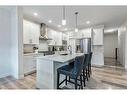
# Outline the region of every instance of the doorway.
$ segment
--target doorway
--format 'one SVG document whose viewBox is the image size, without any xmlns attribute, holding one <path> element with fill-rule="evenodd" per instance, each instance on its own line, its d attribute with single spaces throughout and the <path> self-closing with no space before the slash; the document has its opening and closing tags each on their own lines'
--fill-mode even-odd
<svg viewBox="0 0 127 95">
<path fill-rule="evenodd" d="M 119 61 L 118 58 L 118 31 L 117 30 L 115 31 L 109 32 L 105 32 L 104 35 L 104 65 L 111 66 L 117 66 L 121 67 L 122 66 Z"/>
</svg>

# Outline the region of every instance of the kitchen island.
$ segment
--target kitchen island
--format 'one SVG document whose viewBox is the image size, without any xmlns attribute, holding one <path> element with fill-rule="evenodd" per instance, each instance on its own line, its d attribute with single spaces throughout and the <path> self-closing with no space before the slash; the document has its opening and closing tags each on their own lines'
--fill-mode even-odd
<svg viewBox="0 0 127 95">
<path fill-rule="evenodd" d="M 36 84 L 37 88 L 44 89 L 56 89 L 57 87 L 57 68 L 58 68 L 64 65 L 68 64 L 73 61 L 74 61 L 74 60 L 76 56 L 80 56 L 84 54 L 82 53 L 77 53 L 73 54 L 63 55 L 57 54 L 51 55 L 38 57 L 36 58 L 37 60 L 37 76 L 36 78 L 37 82 Z M 63 76 L 61 76 L 61 79 L 66 78 Z"/>
</svg>

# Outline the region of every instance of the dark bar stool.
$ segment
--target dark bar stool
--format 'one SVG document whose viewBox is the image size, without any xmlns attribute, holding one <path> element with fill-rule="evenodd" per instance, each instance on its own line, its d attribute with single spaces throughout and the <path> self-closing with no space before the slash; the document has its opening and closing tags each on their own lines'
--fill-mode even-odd
<svg viewBox="0 0 127 95">
<path fill-rule="evenodd" d="M 64 81 L 67 86 L 67 82 L 69 82 L 75 84 L 75 88 L 76 90 L 78 86 L 82 89 L 83 89 L 82 82 L 82 77 L 81 73 L 82 75 L 82 70 L 83 66 L 84 56 L 80 56 L 76 57 L 74 62 L 74 66 L 70 65 L 72 66 L 68 65 L 66 65 L 61 67 L 57 69 L 57 89 L 60 89 L 59 85 L 60 86 Z M 66 77 L 60 84 L 59 82 L 60 74 L 62 74 L 66 76 Z M 74 82 L 67 80 L 68 75 L 71 79 L 74 79 Z M 80 84 L 77 83 L 78 79 L 78 77 L 80 77 L 79 81 L 80 79 Z"/>
<path fill-rule="evenodd" d="M 87 74 L 88 70 L 88 66 L 89 54 L 84 54 L 84 60 L 82 73 L 84 85 L 85 88 L 86 84 L 85 85 L 86 78 L 88 81 L 88 72 Z"/>
<path fill-rule="evenodd" d="M 91 61 L 92 57 L 92 53 L 91 51 L 89 55 L 88 66 L 88 74 L 89 78 L 92 72 L 91 71 Z"/>
</svg>

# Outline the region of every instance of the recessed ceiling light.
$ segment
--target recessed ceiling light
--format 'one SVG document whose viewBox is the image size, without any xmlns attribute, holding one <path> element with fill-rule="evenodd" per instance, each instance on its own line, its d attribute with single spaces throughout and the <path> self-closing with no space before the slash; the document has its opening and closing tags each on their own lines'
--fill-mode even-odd
<svg viewBox="0 0 127 95">
<path fill-rule="evenodd" d="M 34 16 L 38 16 L 38 13 L 34 13 Z"/>
<path fill-rule="evenodd" d="M 61 27 L 61 25 L 58 25 L 58 27 Z"/>
<path fill-rule="evenodd" d="M 90 24 L 90 21 L 86 21 L 86 24 Z"/>
<path fill-rule="evenodd" d="M 52 20 L 47 21 L 50 23 L 52 23 Z"/>
</svg>

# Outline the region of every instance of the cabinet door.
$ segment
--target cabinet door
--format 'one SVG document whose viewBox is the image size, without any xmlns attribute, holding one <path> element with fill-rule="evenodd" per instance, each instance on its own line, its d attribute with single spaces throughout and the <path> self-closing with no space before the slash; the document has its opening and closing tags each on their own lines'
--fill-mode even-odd
<svg viewBox="0 0 127 95">
<path fill-rule="evenodd" d="M 39 40 L 40 30 L 40 26 L 37 24 L 32 23 L 31 26 L 31 34 L 32 40 L 32 44 L 39 44 Z"/>
<path fill-rule="evenodd" d="M 91 38 L 91 29 L 83 29 L 85 30 L 81 30 L 82 37 L 85 38 Z"/>
<path fill-rule="evenodd" d="M 38 24 L 36 24 L 32 22 L 25 20 L 23 20 L 23 32 L 24 36 L 23 34 L 24 38 L 23 36 L 24 44 L 39 44 L 39 39 L 40 29 L 40 25 Z"/>
<path fill-rule="evenodd" d="M 48 28 L 47 30 L 47 34 L 48 38 L 54 39 L 54 33 L 55 31 L 51 29 Z"/>
<path fill-rule="evenodd" d="M 93 45 L 103 45 L 103 29 L 93 29 Z"/>
<path fill-rule="evenodd" d="M 32 56 L 24 56 L 24 60 L 23 58 L 24 62 L 23 60 L 24 67 L 23 65 L 24 69 L 24 74 L 27 74 L 31 72 L 32 70 L 31 71 L 33 61 L 32 60 Z"/>
<path fill-rule="evenodd" d="M 55 38 L 56 44 L 57 45 L 62 45 L 62 33 L 60 32 L 56 32 Z"/>
<path fill-rule="evenodd" d="M 67 40 L 67 34 L 63 33 L 62 34 L 62 40 Z"/>
<path fill-rule="evenodd" d="M 24 70 L 24 74 L 27 74 L 32 72 L 36 70 L 36 61 L 33 56 L 34 55 L 27 55 L 29 56 L 24 56 L 23 62 L 24 66 L 23 65 Z"/>
<path fill-rule="evenodd" d="M 47 34 L 48 38 L 51 38 L 53 40 L 48 40 L 48 45 L 55 45 L 56 41 L 55 43 L 55 39 L 56 31 L 53 30 L 48 28 L 47 30 Z"/>
<path fill-rule="evenodd" d="M 53 40 L 49 40 L 48 42 L 48 45 L 62 45 L 62 32 L 57 31 L 50 29 L 48 29 L 47 36 Z"/>
<path fill-rule="evenodd" d="M 29 35 L 30 31 L 30 23 L 28 21 L 24 20 L 23 21 L 23 43 L 26 44 L 30 44 L 30 38 L 31 40 L 30 35 L 30 33 Z"/>
<path fill-rule="evenodd" d="M 70 38 L 74 38 L 75 34 L 74 36 L 74 32 L 70 32 L 68 33 L 69 37 Z"/>
</svg>

